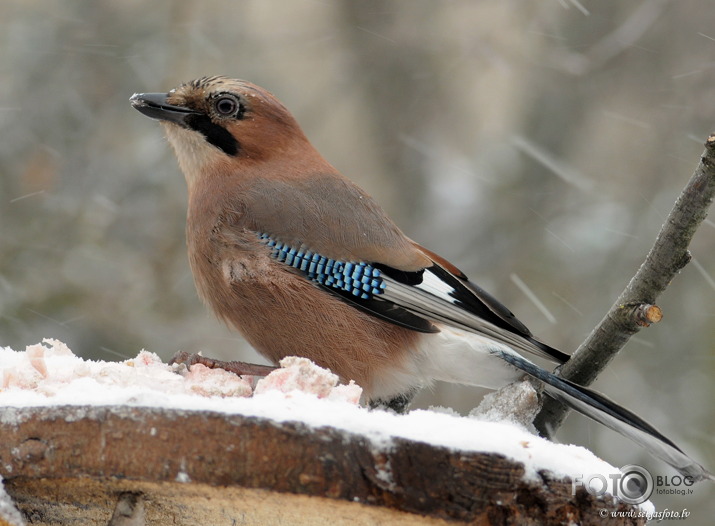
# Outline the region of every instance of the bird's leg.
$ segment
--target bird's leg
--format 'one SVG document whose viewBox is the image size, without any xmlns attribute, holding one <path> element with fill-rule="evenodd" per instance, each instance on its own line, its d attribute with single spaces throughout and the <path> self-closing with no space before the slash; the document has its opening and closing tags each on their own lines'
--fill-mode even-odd
<svg viewBox="0 0 715 526">
<path fill-rule="evenodd" d="M 259 376 L 266 376 L 278 367 L 254 364 L 238 361 L 224 361 L 202 356 L 201 354 L 195 353 L 189 353 L 185 351 L 178 351 L 168 362 L 169 365 L 176 364 L 185 364 L 189 369 L 192 365 L 201 364 L 212 369 L 222 369 L 240 376 L 244 375 Z"/>
<path fill-rule="evenodd" d="M 386 400 L 382 399 L 371 400 L 368 406 L 372 409 L 376 409 L 391 410 L 398 414 L 403 414 L 407 413 L 409 406 L 416 394 L 418 390 L 411 390 L 409 391 Z"/>
</svg>

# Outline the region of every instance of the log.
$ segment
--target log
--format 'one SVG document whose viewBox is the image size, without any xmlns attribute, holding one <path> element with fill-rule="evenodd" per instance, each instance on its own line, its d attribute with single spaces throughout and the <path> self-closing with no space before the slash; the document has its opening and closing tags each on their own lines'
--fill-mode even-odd
<svg viewBox="0 0 715 526">
<path fill-rule="evenodd" d="M 30 524 L 47 525 L 71 524 L 112 526 L 224 524 L 260 525 L 371 524 L 420 525 L 539 525 L 544 524 L 621 525 L 645 524 L 645 518 L 609 516 L 612 511 L 631 512 L 638 509 L 609 499 L 598 499 L 579 487 L 573 496 L 571 483 L 540 472 L 541 482 L 524 480 L 524 465 L 494 453 L 467 452 L 396 437 L 392 448 L 378 448 L 365 436 L 328 427 L 313 428 L 299 422 L 279 422 L 264 418 L 214 412 L 121 406 L 51 406 L 17 408 L 5 407 L 0 414 L 0 471 L 6 489 Z"/>
</svg>

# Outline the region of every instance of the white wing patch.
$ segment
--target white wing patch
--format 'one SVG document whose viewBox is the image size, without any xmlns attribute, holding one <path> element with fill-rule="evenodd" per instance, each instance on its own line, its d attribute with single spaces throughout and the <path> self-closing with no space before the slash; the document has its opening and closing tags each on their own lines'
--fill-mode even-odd
<svg viewBox="0 0 715 526">
<path fill-rule="evenodd" d="M 459 301 L 450 295 L 455 289 L 429 270 L 425 269 L 422 283 L 415 285 L 406 285 L 387 276 L 382 276 L 386 286 L 380 298 L 390 301 L 417 315 L 483 336 L 508 347 L 547 358 L 552 359 L 546 352 L 530 341 L 513 332 L 501 328 L 466 310 L 459 305 Z"/>
</svg>

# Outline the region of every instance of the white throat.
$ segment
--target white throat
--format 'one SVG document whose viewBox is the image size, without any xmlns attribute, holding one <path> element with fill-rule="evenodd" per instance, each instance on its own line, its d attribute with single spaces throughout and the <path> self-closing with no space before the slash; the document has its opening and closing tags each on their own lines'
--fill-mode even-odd
<svg viewBox="0 0 715 526">
<path fill-rule="evenodd" d="M 180 168 L 184 174 L 188 185 L 191 188 L 204 170 L 216 163 L 221 161 L 223 154 L 218 149 L 211 146 L 199 132 L 183 128 L 174 124 L 167 123 L 163 124 L 166 131 L 166 135 L 176 154 Z"/>
</svg>

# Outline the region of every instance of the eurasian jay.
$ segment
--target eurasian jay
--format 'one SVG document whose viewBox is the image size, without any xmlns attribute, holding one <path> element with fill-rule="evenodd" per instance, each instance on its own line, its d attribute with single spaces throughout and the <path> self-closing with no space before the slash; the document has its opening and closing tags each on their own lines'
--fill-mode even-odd
<svg viewBox="0 0 715 526">
<path fill-rule="evenodd" d="M 139 112 L 161 121 L 187 181 L 189 197 L 186 231 L 189 259 L 199 296 L 222 320 L 238 329 L 250 344 L 273 363 L 288 355 L 304 356 L 348 380 L 356 380 L 370 401 L 404 398 L 436 380 L 498 388 L 526 374 L 544 383 L 544 392 L 639 443 L 684 474 L 702 480 L 711 474 L 645 421 L 596 392 L 560 378 L 529 361 L 519 353 L 531 354 L 564 363 L 569 356 L 537 340 L 508 309 L 453 265 L 405 236 L 373 199 L 329 164 L 308 140 L 292 115 L 270 92 L 249 82 L 217 76 L 197 79 L 164 93 L 135 94 L 130 101 Z"/>
</svg>

